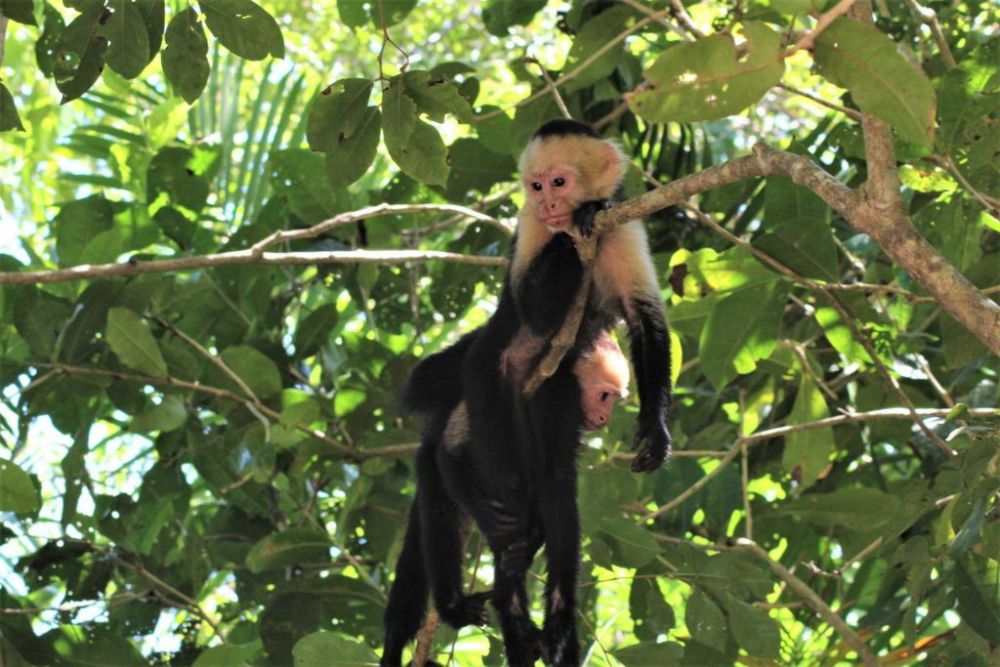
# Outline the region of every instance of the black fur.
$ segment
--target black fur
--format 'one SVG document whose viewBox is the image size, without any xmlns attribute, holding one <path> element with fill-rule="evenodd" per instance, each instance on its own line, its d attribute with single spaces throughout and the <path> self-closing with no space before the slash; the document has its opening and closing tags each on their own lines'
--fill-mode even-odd
<svg viewBox="0 0 1000 667">
<path fill-rule="evenodd" d="M 596 138 L 600 138 L 599 133 L 589 124 L 569 119 L 554 119 L 543 124 L 536 132 L 533 138 L 544 138 L 556 136 L 564 136 L 581 135 Z"/>
</svg>

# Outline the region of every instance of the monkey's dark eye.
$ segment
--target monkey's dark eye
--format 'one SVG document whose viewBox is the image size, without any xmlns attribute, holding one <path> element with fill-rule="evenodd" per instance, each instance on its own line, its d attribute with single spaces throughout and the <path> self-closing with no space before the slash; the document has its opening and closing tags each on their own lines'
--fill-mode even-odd
<svg viewBox="0 0 1000 667">
<path fill-rule="evenodd" d="M 566 183 L 566 182 L 565 178 L 561 177 L 556 177 L 558 178 L 553 179 L 553 185 L 556 187 L 563 187 Z"/>
<path fill-rule="evenodd" d="M 607 401 L 610 396 L 610 392 L 604 391 L 606 392 L 601 392 L 600 396 L 600 400 L 602 403 Z"/>
<path fill-rule="evenodd" d="M 532 182 L 531 185 L 532 189 L 536 191 L 542 191 L 543 187 L 542 183 L 535 181 L 537 182 Z"/>
</svg>

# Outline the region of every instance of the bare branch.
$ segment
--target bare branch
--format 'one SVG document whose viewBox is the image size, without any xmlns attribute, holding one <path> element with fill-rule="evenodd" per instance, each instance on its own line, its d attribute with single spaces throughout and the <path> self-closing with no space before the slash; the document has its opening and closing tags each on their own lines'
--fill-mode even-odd
<svg viewBox="0 0 1000 667">
<path fill-rule="evenodd" d="M 255 254 L 252 249 L 160 260 L 132 260 L 128 262 L 96 265 L 82 265 L 65 269 L 46 271 L 0 272 L 0 284 L 36 284 L 66 282 L 87 279 L 99 279 L 155 273 L 176 272 L 230 265 L 310 265 L 333 264 L 372 264 L 390 265 L 414 262 L 442 261 L 480 266 L 506 267 L 506 259 L 501 257 L 475 256 L 438 251 L 374 250 L 331 251 L 327 252 L 266 252 Z"/>
<path fill-rule="evenodd" d="M 799 50 L 812 50 L 816 39 L 827 29 L 832 22 L 849 11 L 851 7 L 857 0 L 840 0 L 840 2 L 828 11 L 822 14 L 818 19 L 817 24 L 813 29 L 798 40 L 789 54 Z"/>
</svg>

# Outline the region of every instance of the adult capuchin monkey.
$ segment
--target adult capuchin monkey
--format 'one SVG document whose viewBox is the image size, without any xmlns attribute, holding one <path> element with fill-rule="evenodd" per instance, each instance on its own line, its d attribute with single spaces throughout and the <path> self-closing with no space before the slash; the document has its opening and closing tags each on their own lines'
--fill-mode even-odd
<svg viewBox="0 0 1000 667">
<path fill-rule="evenodd" d="M 667 325 L 642 223 L 635 220 L 609 231 L 599 239 L 589 296 L 575 344 L 552 376 L 529 398 L 519 388 L 564 321 L 584 277 L 583 265 L 568 230 L 574 225 L 583 235 L 592 234 L 595 214 L 608 206 L 622 180 L 627 163 L 619 148 L 584 123 L 559 119 L 541 126 L 521 156 L 520 166 L 527 197 L 519 216 L 509 269 L 495 313 L 484 326 L 418 364 L 404 393 L 403 406 L 424 416 L 422 444 L 416 458 L 417 490 L 385 615 L 386 633 L 382 665 L 400 665 L 403 648 L 418 630 L 426 610 L 428 587 L 442 620 L 457 628 L 486 622 L 484 603 L 490 598 L 499 615 L 508 662 L 513 666 L 532 665 L 538 657 L 554 665 L 578 665 L 580 659 L 575 624 L 576 585 L 580 556 L 576 460 L 586 419 L 583 392 L 576 370 L 578 362 L 622 319 L 627 324 L 640 404 L 632 470 L 642 472 L 657 470 L 669 454 L 670 361 Z M 465 513 L 473 518 L 494 554 L 493 592 L 463 595 L 461 524 Z M 543 629 L 530 619 L 524 574 L 543 543 L 548 562 Z M 462 403 L 465 407 L 468 431 L 461 446 L 444 446 L 453 412 Z"/>
</svg>

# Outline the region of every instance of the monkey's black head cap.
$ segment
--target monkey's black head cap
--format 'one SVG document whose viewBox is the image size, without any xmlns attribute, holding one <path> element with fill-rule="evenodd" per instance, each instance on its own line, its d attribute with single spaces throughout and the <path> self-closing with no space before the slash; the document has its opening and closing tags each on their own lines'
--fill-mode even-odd
<svg viewBox="0 0 1000 667">
<path fill-rule="evenodd" d="M 600 135 L 592 126 L 586 123 L 570 119 L 554 119 L 543 124 L 536 132 L 534 137 L 539 139 L 558 136 L 581 135 L 599 139 Z"/>
</svg>

